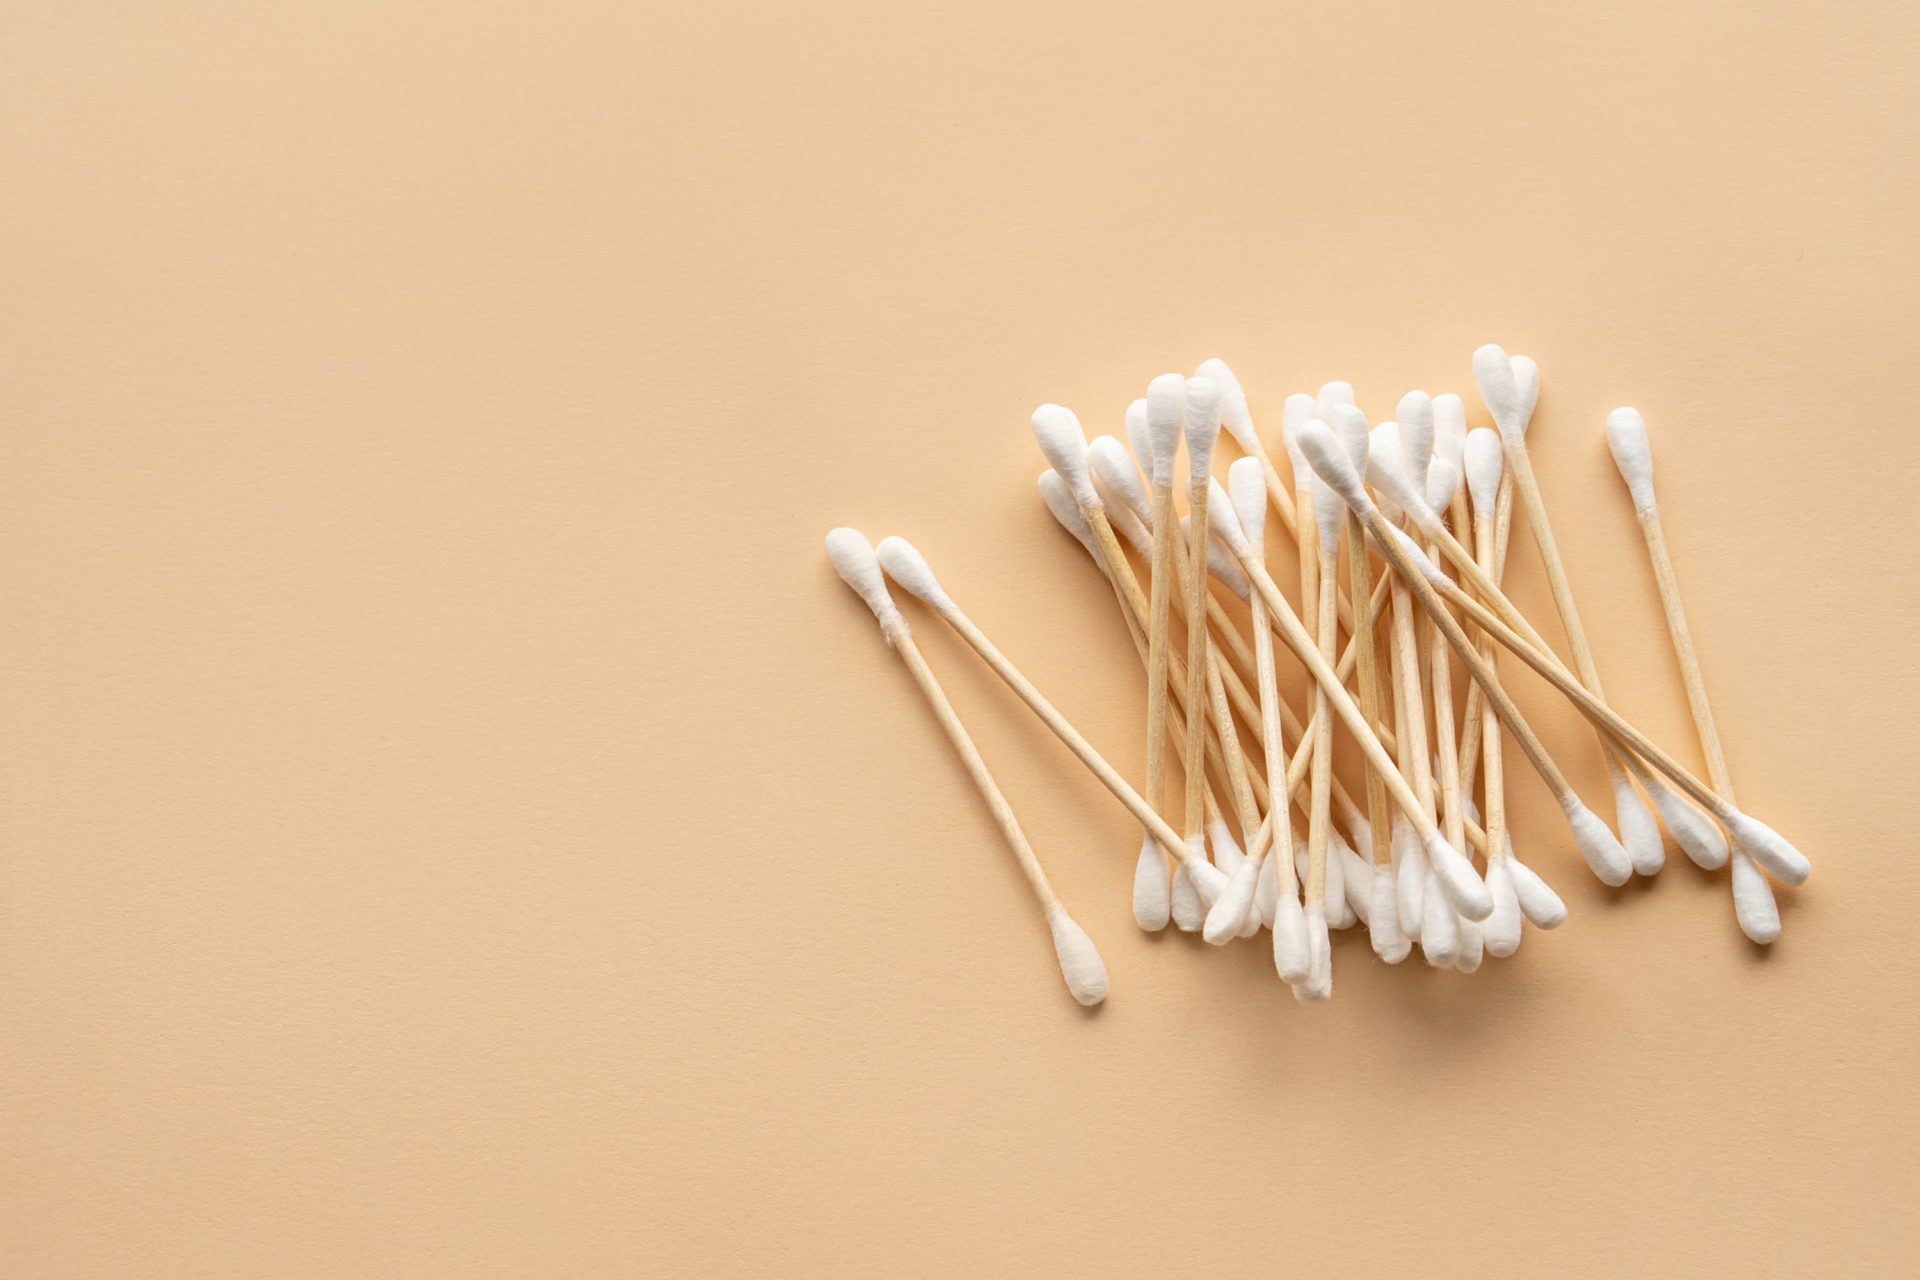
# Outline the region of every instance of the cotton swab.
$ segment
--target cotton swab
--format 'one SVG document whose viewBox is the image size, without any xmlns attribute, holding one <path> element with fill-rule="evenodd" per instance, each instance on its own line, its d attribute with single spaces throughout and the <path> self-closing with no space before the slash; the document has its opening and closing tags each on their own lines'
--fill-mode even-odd
<svg viewBox="0 0 1920 1280">
<path fill-rule="evenodd" d="M 1430 621 L 1429 658 L 1433 717 L 1432 722 L 1436 759 L 1436 789 L 1440 804 L 1443 832 L 1457 844 L 1464 844 L 1464 816 L 1459 755 L 1452 706 L 1452 676 L 1447 647 L 1435 624 Z M 1436 510 L 1449 509 L 1461 478 L 1457 469 L 1443 457 L 1432 457 L 1427 478 L 1427 503 Z M 1455 967 L 1471 973 L 1481 961 L 1483 947 L 1480 928 L 1473 922 L 1462 922 L 1456 928 L 1457 942 Z"/>
<path fill-rule="evenodd" d="M 1223 426 L 1247 456 L 1252 457 L 1261 470 L 1262 477 L 1289 536 L 1297 539 L 1296 518 L 1286 499 L 1286 491 L 1264 444 L 1257 434 L 1244 391 L 1237 377 L 1222 359 L 1212 358 L 1202 361 L 1195 374 L 1207 378 L 1219 388 Z"/>
<path fill-rule="evenodd" d="M 1434 567 L 1407 536 L 1390 526 L 1367 494 L 1358 474 L 1324 423 L 1310 423 L 1301 433 L 1302 447 L 1315 470 L 1356 512 L 1390 565 L 1422 605 L 1483 688 L 1492 705 L 1562 809 L 1579 850 L 1597 876 L 1610 885 L 1624 883 L 1631 873 L 1631 864 L 1610 831 L 1575 794 L 1558 767 L 1445 608 L 1421 566 Z M 1500 624 L 1501 630 L 1532 651 L 1511 630 Z M 1475 602 L 1481 613 L 1493 616 Z"/>
<path fill-rule="evenodd" d="M 1631 494 L 1660 595 L 1670 637 L 1682 674 L 1690 710 L 1713 789 L 1730 804 L 1735 803 L 1730 773 L 1716 727 L 1666 541 L 1655 492 L 1651 446 L 1644 422 L 1636 410 L 1624 406 L 1610 414 L 1606 430 L 1610 451 Z M 1779 909 L 1767 880 L 1742 850 L 1731 851 L 1734 902 L 1738 924 L 1748 938 L 1761 946 L 1772 943 L 1780 933 Z"/>
<path fill-rule="evenodd" d="M 1188 457 L 1188 501 L 1195 518 L 1190 532 L 1186 606 L 1188 671 L 1187 706 L 1198 707 L 1207 696 L 1207 628 L 1204 601 L 1208 583 L 1206 509 L 1211 478 L 1211 456 L 1220 428 L 1219 390 L 1209 379 L 1195 377 L 1184 380 L 1182 414 Z M 1206 720 L 1202 714 L 1189 715 L 1185 779 L 1185 836 L 1188 844 L 1204 855 L 1205 825 L 1203 804 Z"/>
<path fill-rule="evenodd" d="M 925 697 L 1010 846 L 1047 920 L 1062 975 L 1073 998 L 1082 1006 L 1098 1006 L 1109 994 L 1109 976 L 1096 946 L 1060 902 L 1012 810 L 958 716 L 911 637 L 910 630 L 889 596 L 873 549 L 859 532 L 842 526 L 827 534 L 827 549 L 837 571 L 872 610 L 890 647 L 898 653 Z"/>
<path fill-rule="evenodd" d="M 1182 859 L 1205 903 L 1212 903 L 1226 879 L 1210 862 L 1193 856 L 1177 833 L 1120 775 L 967 616 L 941 586 L 923 556 L 902 538 L 888 537 L 875 550 L 886 575 L 939 614 L 1147 830 L 1153 839 Z"/>
<path fill-rule="evenodd" d="M 1478 712 L 1485 799 L 1484 819 L 1487 836 L 1486 877 L 1496 905 L 1483 930 L 1487 952 L 1498 958 L 1515 953 L 1522 939 L 1522 913 L 1505 849 L 1506 823 L 1502 745 L 1499 722 L 1483 701 Z M 1503 471 L 1501 447 L 1496 433 L 1482 429 L 1468 434 L 1463 443 L 1463 458 L 1474 515 L 1473 527 L 1476 555 L 1483 569 L 1491 575 L 1497 574 L 1495 545 L 1498 499 Z M 1495 642 L 1482 635 L 1477 648 L 1490 669 L 1497 670 Z M 1471 784 L 1463 780 L 1463 787 L 1470 794 Z M 1470 758 L 1463 767 L 1472 767 Z"/>
<path fill-rule="evenodd" d="M 1546 571 L 1555 605 L 1571 649 L 1580 682 L 1597 697 L 1604 698 L 1596 665 L 1531 465 L 1521 420 L 1523 410 L 1530 419 L 1530 407 L 1524 401 L 1510 359 L 1498 345 L 1488 344 L 1475 351 L 1473 363 L 1476 380 L 1500 431 L 1507 466 L 1526 511 L 1536 546 Z M 1655 875 L 1664 863 L 1664 853 L 1655 819 L 1628 779 L 1624 763 L 1604 737 L 1601 743 L 1615 802 L 1621 841 L 1637 873 Z"/>
</svg>

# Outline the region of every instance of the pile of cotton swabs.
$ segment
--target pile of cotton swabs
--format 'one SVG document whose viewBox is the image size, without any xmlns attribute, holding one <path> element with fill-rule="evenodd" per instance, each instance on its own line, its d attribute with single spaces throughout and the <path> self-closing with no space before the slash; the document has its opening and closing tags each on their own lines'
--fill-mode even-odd
<svg viewBox="0 0 1920 1280">
<path fill-rule="evenodd" d="M 1468 429 L 1461 397 L 1409 392 L 1392 420 L 1369 426 L 1346 382 L 1287 397 L 1280 426 L 1290 485 L 1256 429 L 1240 384 L 1222 360 L 1156 378 L 1126 413 L 1127 446 L 1107 435 L 1088 442 L 1073 412 L 1044 404 L 1031 424 L 1051 468 L 1039 478 L 1043 499 L 1109 582 L 1147 677 L 1146 777 L 1138 790 L 1113 768 L 962 610 L 912 544 L 838 527 L 826 539 L 835 568 L 871 608 L 966 765 L 1042 905 L 1069 991 L 1086 1006 L 1105 999 L 1109 977 L 1095 945 L 1062 906 L 1008 803 L 914 643 L 885 583 L 889 577 L 953 628 L 1144 827 L 1132 885 L 1132 916 L 1143 930 L 1179 927 L 1219 946 L 1270 929 L 1276 971 L 1303 1002 L 1329 998 L 1333 988 L 1329 930 L 1364 924 L 1377 957 L 1398 964 L 1417 944 L 1429 965 L 1468 972 L 1519 947 L 1525 922 L 1552 929 L 1567 913 L 1558 895 L 1515 854 L 1504 812 L 1508 742 L 1554 798 L 1587 867 L 1608 886 L 1659 872 L 1664 860 L 1661 824 L 1691 859 L 1708 870 L 1730 864 L 1736 920 L 1756 944 L 1777 938 L 1780 920 L 1768 876 L 1793 886 L 1808 878 L 1809 862 L 1778 833 L 1737 809 L 1661 530 L 1646 429 L 1634 409 L 1617 409 L 1606 424 L 1609 444 L 1639 516 L 1707 768 L 1705 782 L 1608 706 L 1529 459 L 1526 436 L 1540 387 L 1536 365 L 1490 344 L 1474 353 L 1473 374 L 1495 427 Z M 1502 685 L 1501 662 L 1530 667 L 1591 723 L 1612 784 L 1614 829 L 1578 796 Z M 1570 665 L 1501 589 L 1516 498 L 1546 570 Z M 1299 549 L 1298 608 L 1267 571 L 1266 546 L 1273 524 Z M 1336 725 L 1366 762 L 1364 794 L 1353 796 L 1332 772 Z M 1298 711 L 1279 694 L 1276 663 L 1283 647 L 1310 677 L 1308 706 Z M 1241 449 L 1223 485 L 1212 475 L 1215 444 L 1223 426 Z M 1456 667 L 1466 672 L 1466 696 L 1456 708 Z M 1216 583 L 1247 606 L 1223 606 Z M 1184 472 L 1186 515 L 1175 499 Z"/>
</svg>

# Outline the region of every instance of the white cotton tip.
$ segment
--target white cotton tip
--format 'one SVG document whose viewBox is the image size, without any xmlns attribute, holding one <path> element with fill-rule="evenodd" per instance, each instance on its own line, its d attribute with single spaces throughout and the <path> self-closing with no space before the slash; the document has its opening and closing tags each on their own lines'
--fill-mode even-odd
<svg viewBox="0 0 1920 1280">
<path fill-rule="evenodd" d="M 1196 376 L 1208 379 L 1217 387 L 1221 419 L 1221 424 L 1243 450 L 1251 453 L 1257 450 L 1258 444 L 1244 389 L 1237 377 L 1223 360 L 1209 357 L 1195 371 Z"/>
<path fill-rule="evenodd" d="M 1242 600 L 1247 599 L 1251 589 L 1247 576 L 1223 545 L 1216 528 L 1216 535 L 1207 544 L 1208 572 Z M 1209 509 L 1216 505 L 1230 509 L 1233 503 L 1224 489 L 1217 480 L 1210 482 Z M 1181 517 L 1182 532 L 1191 544 L 1192 535 L 1192 516 Z M 1229 517 L 1237 525 L 1237 518 Z M 1252 543 L 1246 543 L 1250 552 Z M 1210 518 L 1209 525 L 1214 527 L 1214 523 Z"/>
<path fill-rule="evenodd" d="M 1289 893 L 1280 893 L 1277 898 L 1275 919 L 1271 928 L 1275 968 L 1280 978 L 1291 986 L 1297 986 L 1307 980 L 1311 964 L 1311 952 L 1304 910 L 1300 902 Z"/>
<path fill-rule="evenodd" d="M 1244 858 L 1228 877 L 1225 887 L 1205 917 L 1203 936 L 1208 943 L 1220 946 L 1240 936 L 1247 916 L 1252 909 L 1258 871 L 1257 864 Z"/>
<path fill-rule="evenodd" d="M 1367 480 L 1382 497 L 1408 516 L 1422 531 L 1430 531 L 1437 522 L 1437 518 L 1420 493 L 1415 490 L 1404 469 L 1400 450 L 1391 436 L 1383 435 L 1377 428 L 1371 440 L 1367 472 Z"/>
<path fill-rule="evenodd" d="M 1150 527 L 1153 518 L 1152 504 L 1138 467 L 1132 457 L 1116 438 L 1104 435 L 1095 439 L 1088 447 L 1088 456 L 1097 487 L 1102 486 L 1144 525 Z M 1103 505 L 1111 509 L 1116 504 L 1103 500 Z"/>
<path fill-rule="evenodd" d="M 1243 533 L 1259 561 L 1265 558 L 1265 518 L 1268 504 L 1264 468 L 1256 457 L 1242 457 L 1230 465 L 1227 487 L 1232 507 Z"/>
<path fill-rule="evenodd" d="M 1534 414 L 1540 392 L 1540 373 L 1537 363 L 1529 356 L 1515 355 L 1510 358 L 1521 412 L 1520 431 L 1524 437 Z"/>
<path fill-rule="evenodd" d="M 910 593 L 936 609 L 944 612 L 953 608 L 953 601 L 943 590 L 925 558 L 907 541 L 897 536 L 888 536 L 877 545 L 876 554 L 888 577 Z"/>
<path fill-rule="evenodd" d="M 1486 880 L 1495 908 L 1481 927 L 1485 949 L 1491 955 L 1502 958 L 1515 954 L 1521 942 L 1523 917 L 1514 883 L 1509 859 L 1502 855 L 1489 860 Z"/>
<path fill-rule="evenodd" d="M 1423 389 L 1407 393 L 1399 402 L 1395 420 L 1398 424 L 1402 468 L 1411 483 L 1424 488 L 1426 474 L 1434 452 L 1436 431 L 1433 404 L 1430 396 Z"/>
<path fill-rule="evenodd" d="M 1197 837 L 1190 842 L 1190 854 L 1182 864 L 1194 886 L 1203 910 L 1210 909 L 1227 886 L 1227 875 L 1206 859 L 1203 838 Z"/>
<path fill-rule="evenodd" d="M 1365 491 L 1364 482 L 1339 438 L 1322 420 L 1314 419 L 1303 425 L 1299 433 L 1299 442 L 1303 456 L 1315 475 L 1355 511 L 1363 514 L 1373 506 Z"/>
<path fill-rule="evenodd" d="M 1444 459 L 1457 470 L 1464 470 L 1464 444 L 1467 431 L 1465 407 L 1461 397 L 1454 393 L 1444 393 L 1433 398 L 1432 403 L 1435 431 L 1434 453 L 1436 457 Z"/>
<path fill-rule="evenodd" d="M 1429 508 L 1438 514 L 1447 511 L 1460 487 L 1462 474 L 1456 465 L 1436 455 L 1429 464 L 1424 498 Z"/>
<path fill-rule="evenodd" d="M 1072 996 L 1080 1005 L 1090 1007 L 1101 1003 L 1109 994 L 1109 978 L 1100 954 L 1090 938 L 1062 907 L 1057 904 L 1046 914 L 1063 977 Z"/>
<path fill-rule="evenodd" d="M 1330 929 L 1337 930 L 1350 928 L 1359 921 L 1346 897 L 1344 881 L 1344 866 L 1333 844 L 1333 833 L 1330 833 L 1325 863 L 1324 893 L 1325 911 Z"/>
<path fill-rule="evenodd" d="M 1346 452 L 1350 463 L 1357 474 L 1364 475 L 1370 447 L 1370 429 L 1365 416 L 1355 405 L 1341 405 L 1335 407 L 1333 419 L 1326 419 Z"/>
<path fill-rule="evenodd" d="M 1251 544 L 1241 527 L 1235 513 L 1231 499 L 1216 483 L 1210 491 L 1206 514 L 1214 537 L 1227 547 L 1236 558 L 1253 558 Z"/>
<path fill-rule="evenodd" d="M 1417 937 L 1420 933 L 1427 890 L 1427 864 L 1418 836 L 1409 825 L 1405 830 L 1405 838 L 1401 843 L 1400 819 L 1396 816 L 1396 839 L 1402 850 L 1396 873 L 1396 889 L 1399 918 L 1403 931 L 1411 937 Z"/>
<path fill-rule="evenodd" d="M 1217 818 L 1207 824 L 1208 843 L 1212 850 L 1215 865 L 1230 877 L 1237 867 L 1246 860 L 1246 856 L 1224 819 Z"/>
<path fill-rule="evenodd" d="M 1437 830 L 1425 840 L 1424 849 L 1433 876 L 1454 910 L 1469 920 L 1483 921 L 1492 911 L 1492 898 L 1487 886 L 1476 873 L 1470 860 L 1450 844 Z"/>
<path fill-rule="evenodd" d="M 1153 485 L 1157 488 L 1173 484 L 1175 462 L 1184 425 L 1184 404 L 1186 381 L 1180 374 L 1168 373 L 1154 378 L 1149 386 L 1147 400 L 1148 431 L 1150 450 L 1149 472 Z"/>
<path fill-rule="evenodd" d="M 1343 899 L 1353 920 L 1364 925 L 1370 921 L 1373 871 L 1370 861 L 1362 857 L 1336 829 L 1330 836 L 1329 864 L 1338 864 Z"/>
<path fill-rule="evenodd" d="M 1777 903 L 1767 879 L 1749 857 L 1737 852 L 1732 858 L 1732 888 L 1737 922 L 1743 933 L 1753 942 L 1763 945 L 1771 944 L 1779 935 L 1781 926 Z"/>
<path fill-rule="evenodd" d="M 1151 835 L 1144 837 L 1136 867 L 1132 900 L 1134 919 L 1141 929 L 1148 932 L 1159 932 L 1168 926 L 1171 911 L 1169 881 L 1165 857 L 1157 841 Z"/>
<path fill-rule="evenodd" d="M 1270 852 L 1261 861 L 1256 886 L 1255 904 L 1262 925 L 1270 928 L 1273 924 L 1276 907 L 1280 892 L 1280 860 Z"/>
<path fill-rule="evenodd" d="M 1377 871 L 1372 877 L 1370 886 L 1372 898 L 1369 916 L 1370 941 L 1375 954 L 1387 964 L 1397 964 L 1406 959 L 1411 949 L 1411 942 L 1401 926 L 1398 909 L 1395 878 L 1389 871 Z"/>
<path fill-rule="evenodd" d="M 1648 774 L 1641 779 L 1662 821 L 1675 841 L 1693 862 L 1704 869 L 1713 870 L 1725 865 L 1729 856 L 1729 844 L 1720 827 L 1710 818 L 1658 778 Z"/>
<path fill-rule="evenodd" d="M 1298 1000 L 1309 1003 L 1320 1002 L 1330 998 L 1333 991 L 1330 938 L 1328 932 L 1328 921 L 1320 903 L 1307 905 L 1303 912 L 1308 951 L 1308 971 L 1304 981 L 1294 986 L 1293 993 Z"/>
<path fill-rule="evenodd" d="M 1336 380 L 1323 384 L 1315 397 L 1316 415 L 1325 419 L 1341 405 L 1353 405 L 1357 403 L 1353 386 L 1349 382 Z"/>
<path fill-rule="evenodd" d="M 1474 973 L 1481 965 L 1485 954 L 1483 924 L 1459 918 L 1455 918 L 1459 942 L 1454 968 L 1461 973 Z"/>
<path fill-rule="evenodd" d="M 1299 448 L 1297 436 L 1301 428 L 1318 415 L 1317 405 L 1312 397 L 1297 393 L 1289 396 L 1283 405 L 1282 424 L 1282 441 L 1288 455 L 1296 492 L 1307 483 L 1309 472 Z"/>
<path fill-rule="evenodd" d="M 836 570 L 842 578 L 861 598 L 875 615 L 890 644 L 895 636 L 908 633 L 907 625 L 892 600 L 874 550 L 862 533 L 849 527 L 836 527 L 826 537 L 826 548 Z"/>
<path fill-rule="evenodd" d="M 1086 439 L 1079 420 L 1071 410 L 1049 402 L 1037 408 L 1030 418 L 1035 439 L 1050 465 L 1068 485 L 1076 500 L 1085 504 L 1095 500 L 1088 468 Z"/>
<path fill-rule="evenodd" d="M 1795 847 L 1766 825 L 1742 813 L 1736 812 L 1729 824 L 1729 829 L 1735 841 L 1761 868 L 1788 885 L 1800 885 L 1810 874 L 1810 863 Z"/>
<path fill-rule="evenodd" d="M 1504 464 L 1504 454 L 1497 431 L 1482 427 L 1468 433 L 1465 446 L 1465 468 L 1468 486 L 1476 517 L 1482 520 L 1490 519 L 1494 515 Z"/>
<path fill-rule="evenodd" d="M 1616 823 L 1621 844 L 1636 874 L 1649 877 L 1658 874 L 1664 865 L 1664 847 L 1659 827 L 1652 812 L 1633 785 L 1623 768 L 1615 767 L 1610 770 L 1615 799 Z"/>
<path fill-rule="evenodd" d="M 1577 798 L 1569 793 L 1565 813 L 1577 848 L 1597 878 L 1613 888 L 1622 885 L 1632 876 L 1632 864 L 1623 847 L 1605 823 Z"/>
<path fill-rule="evenodd" d="M 1444 894 L 1429 892 L 1423 900 L 1422 922 L 1419 937 L 1421 947 L 1428 966 L 1442 969 L 1454 967 L 1460 955 L 1460 937 L 1458 917 L 1448 904 Z"/>
<path fill-rule="evenodd" d="M 1348 507 L 1344 499 L 1316 475 L 1310 486 L 1310 494 L 1320 548 L 1338 548 L 1345 525 L 1345 518 Z"/>
<path fill-rule="evenodd" d="M 1058 523 L 1077 539 L 1089 555 L 1098 559 L 1091 528 L 1084 514 L 1065 483 L 1055 471 L 1049 469 L 1039 476 L 1039 488 L 1045 504 Z"/>
<path fill-rule="evenodd" d="M 1351 842 L 1341 842 L 1349 851 L 1365 851 L 1364 853 L 1354 852 L 1354 857 L 1364 864 L 1370 875 L 1372 866 L 1371 853 L 1373 846 L 1371 827 L 1365 815 L 1359 812 L 1351 812 L 1344 818 L 1351 833 Z"/>
<path fill-rule="evenodd" d="M 1607 420 L 1606 433 L 1609 447 L 1617 467 L 1631 494 L 1636 510 L 1643 515 L 1656 510 L 1651 448 L 1648 434 L 1640 412 L 1630 407 L 1621 407 L 1612 411 Z"/>
<path fill-rule="evenodd" d="M 1130 402 L 1124 416 L 1125 427 L 1128 445 L 1141 467 L 1149 467 L 1152 455 L 1152 438 L 1149 424 L 1147 402 L 1143 397 Z"/>
<path fill-rule="evenodd" d="M 1207 908 L 1201 901 L 1188 870 L 1188 864 L 1184 862 L 1175 867 L 1171 883 L 1171 915 L 1174 926 L 1182 933 L 1195 933 L 1200 931 L 1204 924 Z"/>
<path fill-rule="evenodd" d="M 1494 344 L 1488 344 L 1476 349 L 1473 358 L 1474 375 L 1483 400 L 1490 411 L 1503 438 L 1512 441 L 1523 439 L 1529 410 L 1523 401 L 1522 392 L 1517 384 L 1513 363 L 1502 348 Z"/>
<path fill-rule="evenodd" d="M 1528 921 L 1538 928 L 1548 930 L 1555 928 L 1566 920 L 1567 909 L 1564 903 L 1546 882 L 1509 852 L 1505 860 L 1521 910 Z"/>
<path fill-rule="evenodd" d="M 1184 394 L 1184 422 L 1188 452 L 1190 477 L 1196 478 L 1210 475 L 1213 453 L 1222 425 L 1219 387 L 1210 378 L 1196 376 L 1186 379 Z"/>
</svg>

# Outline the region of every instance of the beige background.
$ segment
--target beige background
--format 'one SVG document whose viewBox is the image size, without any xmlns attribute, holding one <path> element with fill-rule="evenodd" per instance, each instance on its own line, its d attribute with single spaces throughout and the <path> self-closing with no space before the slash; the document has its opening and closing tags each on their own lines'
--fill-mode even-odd
<svg viewBox="0 0 1920 1280">
<path fill-rule="evenodd" d="M 1920 197 L 1920 11 L 1910 4 L 1332 5 L 16 3 L 0 19 L 5 204 L 0 526 L 0 1274 L 36 1277 L 1216 1274 L 1901 1275 L 1916 1267 L 1915 954 L 1895 923 L 1915 894 L 1913 569 L 1882 541 L 1914 536 Z M 830 524 L 912 535 L 979 619 L 1130 773 L 1140 769 L 1138 680 L 1103 590 L 1037 503 L 1027 411 L 1056 398 L 1105 431 L 1153 373 L 1224 354 L 1273 423 L 1284 392 L 1347 376 L 1377 417 L 1409 386 L 1470 391 L 1468 354 L 1489 339 L 1537 356 L 1546 374 L 1535 450 L 1616 703 L 1693 757 L 1629 508 L 1600 441 L 1605 410 L 1631 399 L 1654 426 L 1670 528 L 1743 797 L 1816 860 L 1771 955 L 1737 937 L 1724 881 L 1687 867 L 1613 894 L 1583 872 L 1532 782 L 1516 780 L 1519 835 L 1575 915 L 1472 979 L 1377 966 L 1357 939 L 1339 945 L 1335 1003 L 1299 1009 L 1252 946 L 1225 953 L 1132 930 L 1125 902 L 1137 832 L 930 621 L 919 633 L 1114 976 L 1113 999 L 1094 1017 L 1069 1004 L 1016 873 L 910 684 L 819 550 Z M 1522 689 L 1582 787 L 1601 798 L 1590 739 L 1533 683 Z M 1515 590 L 1544 611 L 1542 579 L 1523 555 Z"/>
</svg>

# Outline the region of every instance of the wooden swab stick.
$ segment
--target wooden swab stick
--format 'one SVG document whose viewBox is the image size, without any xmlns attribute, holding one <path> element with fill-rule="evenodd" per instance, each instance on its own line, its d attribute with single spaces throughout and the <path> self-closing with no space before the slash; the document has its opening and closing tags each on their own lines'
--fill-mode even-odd
<svg viewBox="0 0 1920 1280">
<path fill-rule="evenodd" d="M 1458 910 L 1474 919 L 1483 919 L 1491 910 L 1491 898 L 1466 858 L 1446 840 L 1426 812 L 1354 702 L 1263 565 L 1258 564 L 1227 503 L 1218 500 L 1208 507 L 1216 535 L 1226 544 L 1263 599 L 1277 632 L 1322 688 L 1371 765 L 1380 772 L 1391 799 L 1407 815 L 1438 873 L 1441 883 Z"/>
<path fill-rule="evenodd" d="M 1094 943 L 1061 904 L 1010 805 L 913 640 L 905 622 L 891 600 L 873 550 L 863 535 L 843 526 L 827 535 L 828 552 L 838 572 L 871 608 L 890 647 L 901 657 L 957 753 L 1012 851 L 1049 925 L 1062 975 L 1074 999 L 1083 1006 L 1099 1005 L 1110 991 L 1107 971 Z"/>
<path fill-rule="evenodd" d="M 1681 668 L 1686 695 L 1713 789 L 1729 804 L 1735 803 L 1730 773 L 1714 719 L 1663 531 L 1654 485 L 1652 451 L 1644 423 L 1638 411 L 1622 407 L 1608 416 L 1607 433 L 1609 448 L 1632 497 L 1660 595 L 1672 646 Z M 1733 893 L 1738 924 L 1748 938 L 1764 946 L 1776 940 L 1780 931 L 1779 909 L 1765 877 L 1742 850 L 1731 852 Z"/>
<path fill-rule="evenodd" d="M 1183 421 L 1187 445 L 1189 505 L 1194 517 L 1190 537 L 1186 604 L 1188 673 L 1187 704 L 1191 709 L 1203 706 L 1208 693 L 1207 674 L 1209 669 L 1206 600 L 1208 579 L 1206 510 L 1211 480 L 1211 456 L 1220 428 L 1218 389 L 1210 380 L 1197 377 L 1184 380 Z M 1206 716 L 1197 712 L 1189 716 L 1186 758 L 1184 835 L 1188 844 L 1204 850 L 1204 784 Z M 1231 728 L 1230 718 L 1221 726 L 1223 733 Z"/>
<path fill-rule="evenodd" d="M 1146 829 L 1151 836 L 1185 865 L 1204 901 L 1209 907 L 1225 884 L 1225 875 L 1204 858 L 1195 856 L 1171 825 L 1118 773 L 961 610 L 940 585 L 923 556 L 902 538 L 888 537 L 875 550 L 886 575 L 941 616 Z"/>
<path fill-rule="evenodd" d="M 1480 718 L 1463 733 L 1463 790 L 1470 795 L 1474 730 L 1480 735 L 1478 748 L 1484 772 L 1487 881 L 1496 906 L 1482 930 L 1487 951 L 1498 958 L 1514 954 L 1522 939 L 1522 914 L 1506 854 L 1506 822 L 1502 744 L 1499 722 L 1483 699 L 1477 711 L 1469 698 L 1466 714 Z M 1464 444 L 1464 462 L 1475 515 L 1472 523 L 1477 556 L 1483 569 L 1498 577 L 1496 538 L 1498 501 L 1503 470 L 1499 438 L 1489 430 L 1471 432 Z M 1496 670 L 1496 645 L 1482 633 L 1476 645 L 1489 670 Z"/>
</svg>

